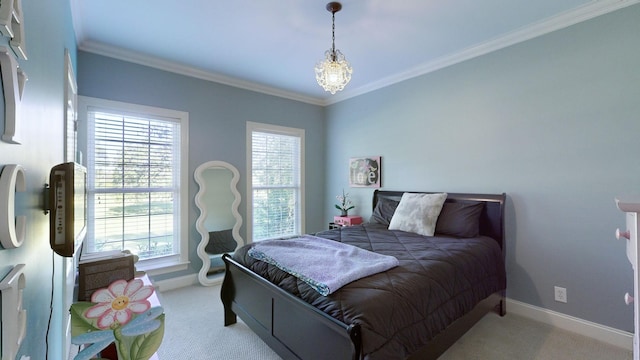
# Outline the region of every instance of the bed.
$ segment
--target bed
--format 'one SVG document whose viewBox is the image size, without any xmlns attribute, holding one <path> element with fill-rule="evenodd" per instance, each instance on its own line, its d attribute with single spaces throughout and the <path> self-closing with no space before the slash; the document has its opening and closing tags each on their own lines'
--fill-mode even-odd
<svg viewBox="0 0 640 360">
<path fill-rule="evenodd" d="M 506 313 L 505 301 L 506 277 L 504 262 L 504 212 L 505 194 L 448 194 L 437 221 L 434 237 L 396 229 L 389 230 L 391 218 L 404 194 L 436 194 L 426 193 L 375 190 L 373 198 L 373 214 L 370 223 L 320 232 L 314 235 L 395 257 L 399 260 L 399 266 L 349 283 L 327 296 L 320 295 L 306 283 L 267 263 L 248 256 L 251 244 L 236 250 L 233 256 L 223 255 L 226 270 L 221 292 L 225 315 L 225 326 L 236 323 L 238 316 L 277 353 L 285 359 L 436 359 L 489 311 L 495 311 L 502 315 Z"/>
</svg>

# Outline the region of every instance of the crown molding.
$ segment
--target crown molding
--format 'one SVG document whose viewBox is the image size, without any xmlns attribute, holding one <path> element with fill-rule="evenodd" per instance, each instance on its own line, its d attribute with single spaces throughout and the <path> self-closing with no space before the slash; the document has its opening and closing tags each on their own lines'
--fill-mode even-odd
<svg viewBox="0 0 640 360">
<path fill-rule="evenodd" d="M 79 50 L 109 57 L 158 69 L 208 81 L 252 91 L 297 101 L 321 106 L 325 105 L 323 99 L 307 96 L 260 84 L 231 77 L 199 69 L 189 66 L 147 55 L 141 53 L 91 41 L 85 41 L 78 46 Z"/>
<path fill-rule="evenodd" d="M 470 47 L 458 52 L 419 65 L 415 67 L 357 88 L 349 88 L 339 93 L 326 98 L 313 97 L 223 75 L 202 70 L 124 49 L 85 40 L 80 20 L 76 20 L 79 16 L 73 16 L 79 50 L 85 51 L 188 76 L 239 88 L 320 106 L 327 106 L 413 78 L 423 75 L 511 46 L 582 22 L 632 5 L 640 3 L 640 0 L 595 0 L 587 4 L 521 28 L 491 40 Z M 72 13 L 79 14 L 77 7 L 82 5 L 80 0 L 71 0 Z"/>
</svg>

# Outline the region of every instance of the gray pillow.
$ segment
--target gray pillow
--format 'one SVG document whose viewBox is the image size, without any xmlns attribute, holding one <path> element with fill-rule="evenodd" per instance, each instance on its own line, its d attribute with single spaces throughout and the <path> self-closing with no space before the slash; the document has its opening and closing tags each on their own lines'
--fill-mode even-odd
<svg viewBox="0 0 640 360">
<path fill-rule="evenodd" d="M 370 221 L 372 223 L 376 223 L 386 225 L 388 226 L 399 203 L 399 201 L 387 198 L 382 197 L 379 198 L 375 208 L 371 216 Z"/>
<path fill-rule="evenodd" d="M 389 230 L 399 230 L 416 233 L 427 236 L 433 236 L 435 231 L 437 220 L 448 193 L 425 194 L 419 193 L 404 193 L 389 224 Z"/>
<path fill-rule="evenodd" d="M 446 235 L 464 238 L 469 238 L 478 236 L 479 232 L 479 222 L 480 216 L 485 203 L 473 201 L 458 201 L 456 202 L 445 202 L 437 221 L 435 232 L 437 234 Z"/>
<path fill-rule="evenodd" d="M 232 229 L 226 229 L 228 230 L 215 231 L 209 232 L 209 241 L 205 248 L 205 252 L 212 254 L 220 254 L 228 252 L 232 252 L 237 248 L 237 244 L 232 234 Z"/>
</svg>

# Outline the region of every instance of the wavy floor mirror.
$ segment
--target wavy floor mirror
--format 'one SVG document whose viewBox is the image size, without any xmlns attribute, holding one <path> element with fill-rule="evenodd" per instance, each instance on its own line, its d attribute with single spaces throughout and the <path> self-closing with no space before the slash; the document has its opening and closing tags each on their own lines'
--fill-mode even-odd
<svg viewBox="0 0 640 360">
<path fill-rule="evenodd" d="M 239 231 L 242 224 L 242 219 L 238 211 L 241 197 L 237 189 L 239 178 L 239 171 L 232 165 L 223 161 L 210 161 L 200 165 L 195 171 L 194 177 L 199 189 L 195 197 L 195 202 L 200 212 L 196 225 L 197 230 L 201 236 L 201 240 L 197 248 L 197 253 L 203 264 L 198 274 L 199 282 L 203 285 L 208 286 L 220 283 L 224 269 L 224 264 L 220 256 L 225 253 L 231 253 L 239 246 L 244 245 L 244 241 L 240 235 Z"/>
</svg>

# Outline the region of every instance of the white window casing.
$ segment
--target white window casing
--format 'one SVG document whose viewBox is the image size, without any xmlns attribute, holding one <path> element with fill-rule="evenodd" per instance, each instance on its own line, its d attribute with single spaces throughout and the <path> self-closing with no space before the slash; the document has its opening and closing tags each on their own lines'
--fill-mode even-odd
<svg viewBox="0 0 640 360">
<path fill-rule="evenodd" d="M 88 217 L 88 229 L 83 251 L 88 253 L 113 250 L 129 250 L 141 258 L 135 267 L 152 275 L 186 269 L 188 262 L 188 113 L 166 109 L 86 97 L 79 97 L 78 117 L 80 122 L 85 121 L 87 131 Z"/>
</svg>

